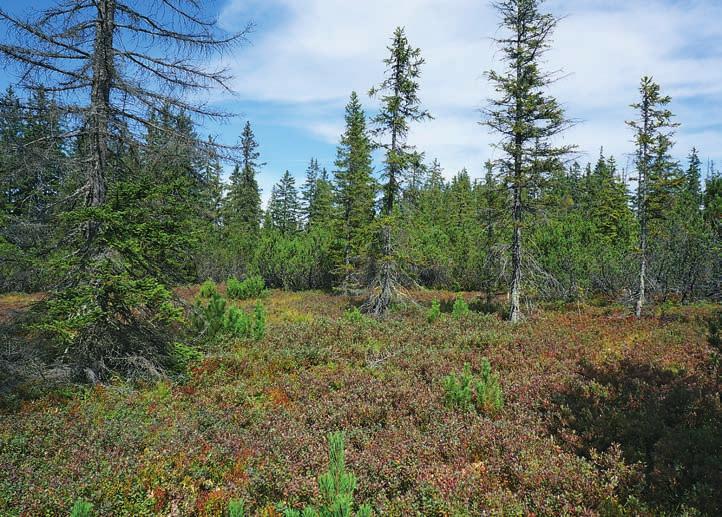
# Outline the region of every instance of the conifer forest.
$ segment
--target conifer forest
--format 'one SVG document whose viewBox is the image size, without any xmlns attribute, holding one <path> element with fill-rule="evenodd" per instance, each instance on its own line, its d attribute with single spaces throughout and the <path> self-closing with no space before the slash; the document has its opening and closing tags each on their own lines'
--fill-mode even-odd
<svg viewBox="0 0 722 517">
<path fill-rule="evenodd" d="M 255 1 L 145 0 L 0 0 L 0 309 L 0 516 L 325 516 L 719 516 L 722 512 L 722 174 L 713 160 L 722 150 L 722 139 L 695 138 L 684 126 L 691 111 L 707 113 L 708 128 L 722 128 L 714 102 L 681 103 L 665 69 L 634 77 L 625 102 L 614 107 L 623 136 L 595 131 L 593 144 L 573 140 L 582 121 L 562 95 L 568 67 L 556 67 L 557 35 L 587 3 L 612 9 L 607 1 L 481 0 L 490 18 L 475 37 L 491 48 L 492 61 L 461 52 L 453 57 L 478 75 L 478 102 L 462 109 L 473 116 L 482 161 L 453 170 L 416 136 L 425 126 L 445 119 L 429 102 L 425 78 L 439 51 L 421 47 L 399 8 L 463 9 L 472 1 L 403 0 L 377 19 L 395 14 L 376 61 L 379 73 L 348 89 L 334 116 L 338 129 L 332 160 L 270 131 L 267 123 L 233 107 L 236 86 L 256 79 L 234 75 L 253 56 L 262 35 L 280 40 L 296 36 L 273 27 L 285 16 L 280 8 L 261 20 L 243 15 L 233 29 L 218 16 Z M 268 0 L 300 9 L 347 2 Z M 692 0 L 683 8 L 715 10 L 717 0 Z M 294 77 L 278 77 L 274 88 L 295 88 Z M 719 56 L 720 31 L 704 51 Z M 372 41 L 338 41 L 339 47 L 368 46 Z M 454 133 L 436 132 L 433 140 L 453 140 Z M 309 30 L 316 36 L 330 29 L 320 25 Z"/>
</svg>

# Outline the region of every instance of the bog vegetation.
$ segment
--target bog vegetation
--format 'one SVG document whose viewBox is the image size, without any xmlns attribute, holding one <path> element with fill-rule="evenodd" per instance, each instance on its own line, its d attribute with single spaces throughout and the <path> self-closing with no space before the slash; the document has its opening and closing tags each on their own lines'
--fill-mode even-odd
<svg viewBox="0 0 722 517">
<path fill-rule="evenodd" d="M 0 515 L 97 515 L 466 515 L 491 514 L 719 515 L 722 466 L 719 393 L 722 272 L 722 174 L 701 158 L 711 150 L 675 149 L 674 101 L 652 77 L 643 77 L 629 100 L 630 167 L 623 168 L 602 149 L 592 163 L 582 163 L 573 145 L 556 145 L 572 122 L 548 88 L 557 76 L 543 69 L 558 19 L 545 10 L 542 0 L 499 0 L 498 63 L 469 63 L 485 73 L 495 91 L 479 121 L 496 136 L 494 159 L 479 169 L 448 171 L 409 139 L 413 127 L 433 117 L 420 97 L 425 58 L 401 26 L 390 37 L 383 77 L 369 77 L 370 99 L 350 91 L 335 162 L 329 171 L 311 157 L 302 184 L 287 170 L 263 207 L 257 179 L 266 166 L 251 121 L 244 122 L 237 145 L 202 136 L 203 119 L 231 116 L 197 101 L 230 81 L 226 70 L 208 67 L 251 37 L 252 23 L 231 34 L 219 29 L 200 1 L 60 2 L 24 18 L 0 8 L 0 55 L 18 80 L 0 97 L 0 294 Z"/>
</svg>

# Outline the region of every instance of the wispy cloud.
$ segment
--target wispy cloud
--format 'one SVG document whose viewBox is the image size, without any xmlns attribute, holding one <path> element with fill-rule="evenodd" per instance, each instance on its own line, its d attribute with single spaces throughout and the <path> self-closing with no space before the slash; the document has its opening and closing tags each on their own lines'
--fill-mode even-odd
<svg viewBox="0 0 722 517">
<path fill-rule="evenodd" d="M 351 89 L 363 94 L 382 77 L 387 43 L 395 25 L 405 26 L 411 43 L 420 47 L 427 62 L 423 70 L 421 98 L 436 119 L 415 127 L 410 139 L 431 157 L 438 157 L 450 174 L 464 166 L 479 175 L 482 161 L 493 155 L 492 136 L 479 124 L 479 110 L 491 93 L 483 71 L 499 66 L 499 55 L 491 39 L 497 32 L 497 19 L 488 2 L 473 0 L 364 0 L 230 0 L 220 16 L 221 23 L 231 30 L 253 17 L 259 26 L 253 44 L 228 61 L 236 77 L 234 86 L 242 99 L 284 106 L 294 105 L 293 114 L 282 122 L 330 143 L 335 143 L 342 128 L 343 107 Z M 651 73 L 674 98 L 673 108 L 683 125 L 678 134 L 678 155 L 683 156 L 693 144 L 713 158 L 722 158 L 722 127 L 714 125 L 722 114 L 722 3 L 717 0 L 553 0 L 545 4 L 555 15 L 567 15 L 559 26 L 547 64 L 550 69 L 563 69 L 567 76 L 552 87 L 572 118 L 582 121 L 565 137 L 593 158 L 602 144 L 622 162 L 631 148 L 624 120 L 633 116 L 628 105 L 636 99 L 639 77 Z M 371 110 L 374 102 L 365 99 Z"/>
</svg>

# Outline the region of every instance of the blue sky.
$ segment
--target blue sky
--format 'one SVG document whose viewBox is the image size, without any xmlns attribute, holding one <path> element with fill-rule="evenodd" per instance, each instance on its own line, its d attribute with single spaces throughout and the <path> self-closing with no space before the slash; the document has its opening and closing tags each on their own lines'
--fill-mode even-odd
<svg viewBox="0 0 722 517">
<path fill-rule="evenodd" d="M 499 55 L 490 39 L 497 31 L 497 18 L 485 0 L 218 0 L 206 3 L 209 13 L 217 15 L 223 29 L 238 30 L 251 20 L 257 25 L 249 43 L 222 59 L 234 74 L 234 96 L 219 93 L 214 101 L 239 114 L 238 118 L 222 125 L 206 125 L 201 131 L 216 134 L 225 142 L 235 142 L 246 119 L 252 122 L 266 166 L 259 178 L 266 200 L 272 185 L 287 168 L 300 179 L 311 156 L 331 170 L 339 135 L 343 128 L 343 110 L 351 91 L 355 89 L 370 112 L 377 106 L 365 93 L 382 78 L 386 45 L 395 26 L 405 26 L 411 43 L 421 48 L 426 61 L 421 80 L 421 99 L 436 119 L 414 127 L 409 140 L 432 159 L 438 157 L 448 178 L 465 166 L 474 177 L 482 175 L 482 162 L 494 156 L 494 136 L 478 124 L 480 110 L 491 93 L 483 72 L 499 65 Z M 703 159 L 722 161 L 722 0 L 547 0 L 545 8 L 564 18 L 560 24 L 546 64 L 549 69 L 562 69 L 567 76 L 551 88 L 572 118 L 580 122 L 566 134 L 565 141 L 579 145 L 581 161 L 594 160 L 601 146 L 623 166 L 629 163 L 631 133 L 623 122 L 634 115 L 629 105 L 636 100 L 639 77 L 651 74 L 673 98 L 672 109 L 681 125 L 677 133 L 675 153 L 682 160 L 696 144 Z M 0 0 L 2 7 L 16 9 L 21 2 Z"/>
</svg>

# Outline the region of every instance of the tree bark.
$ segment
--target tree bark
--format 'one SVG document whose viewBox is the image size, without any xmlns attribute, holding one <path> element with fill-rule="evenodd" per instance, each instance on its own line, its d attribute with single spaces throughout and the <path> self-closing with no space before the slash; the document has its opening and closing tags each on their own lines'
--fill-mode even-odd
<svg viewBox="0 0 722 517">
<path fill-rule="evenodd" d="M 638 187 L 638 205 L 640 225 L 640 267 L 638 295 L 635 308 L 635 316 L 639 319 L 642 315 L 643 307 L 646 301 L 645 297 L 646 283 L 645 285 L 647 262 L 647 215 L 646 210 L 647 206 L 647 187 L 649 159 L 648 143 L 646 139 L 649 131 L 650 119 L 650 107 L 649 94 L 645 91 L 642 103 L 643 129 L 645 137 L 642 141 L 641 150 L 641 158 L 642 167 L 639 168 Z"/>
<path fill-rule="evenodd" d="M 111 112 L 110 97 L 114 71 L 113 54 L 114 21 L 115 9 L 115 0 L 99 0 L 97 4 L 97 13 L 93 61 L 93 70 L 89 119 L 90 131 L 91 160 L 87 180 L 87 191 L 86 206 L 93 208 L 100 206 L 105 202 L 106 190 L 106 179 L 109 160 L 109 127 Z M 90 221 L 88 225 L 87 236 L 88 245 L 92 242 L 97 234 L 99 226 L 98 221 Z"/>
</svg>

